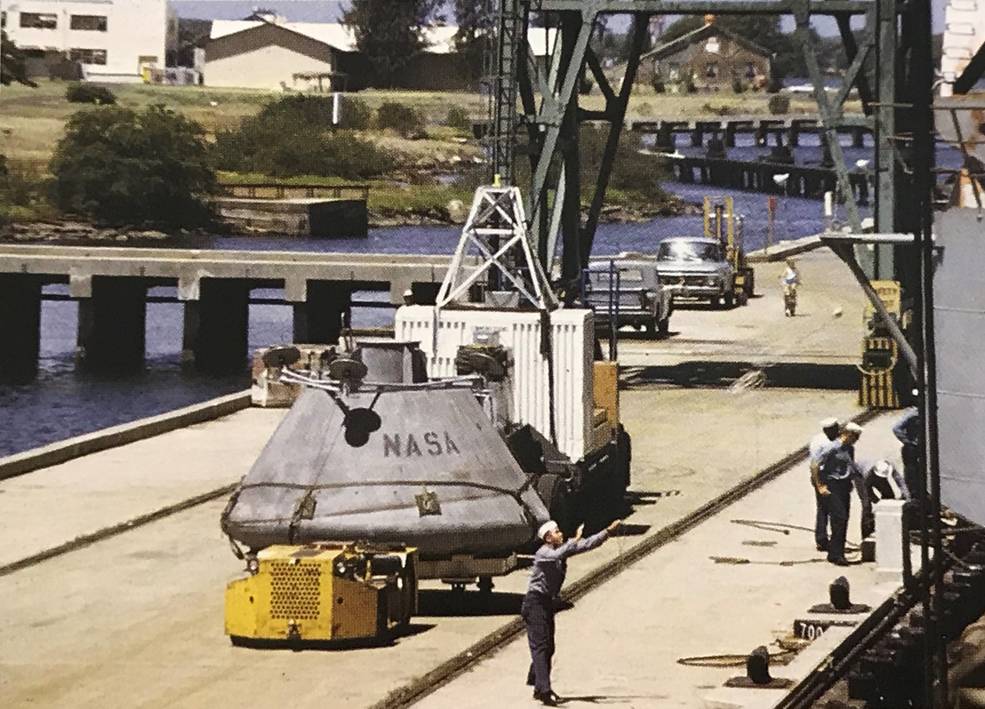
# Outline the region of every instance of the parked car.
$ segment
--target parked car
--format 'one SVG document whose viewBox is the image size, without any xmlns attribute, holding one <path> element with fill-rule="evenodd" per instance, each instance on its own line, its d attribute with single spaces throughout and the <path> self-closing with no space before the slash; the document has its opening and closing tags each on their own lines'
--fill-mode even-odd
<svg viewBox="0 0 985 709">
<path fill-rule="evenodd" d="M 652 258 L 621 255 L 617 257 L 592 259 L 585 273 L 584 284 L 585 302 L 594 311 L 597 326 L 606 327 L 615 320 L 617 327 L 628 325 L 645 330 L 652 336 L 666 336 L 669 331 L 669 323 L 673 308 L 673 297 L 671 291 L 662 284 L 656 261 Z"/>
<path fill-rule="evenodd" d="M 719 242 L 714 239 L 703 237 L 676 237 L 661 241 L 657 253 L 657 267 L 662 281 L 672 292 L 674 298 L 707 300 L 711 304 L 732 307 L 736 300 L 736 271 L 727 259 Z"/>
</svg>

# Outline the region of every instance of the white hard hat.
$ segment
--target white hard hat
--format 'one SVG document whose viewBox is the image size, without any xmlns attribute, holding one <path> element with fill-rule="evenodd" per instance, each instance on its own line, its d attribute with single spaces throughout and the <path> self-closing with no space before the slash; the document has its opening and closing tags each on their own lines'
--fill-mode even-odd
<svg viewBox="0 0 985 709">
<path fill-rule="evenodd" d="M 410 289 L 406 289 L 403 293 L 403 297 L 412 297 L 414 292 Z"/>
<path fill-rule="evenodd" d="M 837 418 L 829 417 L 830 418 L 823 419 L 820 424 L 822 430 L 826 430 L 830 428 L 834 428 L 839 426 L 839 422 Z"/>
<path fill-rule="evenodd" d="M 888 478 L 892 471 L 892 466 L 887 460 L 880 460 L 873 466 L 873 472 L 878 476 L 882 478 Z"/>
<path fill-rule="evenodd" d="M 538 538 L 543 540 L 549 532 L 553 532 L 559 530 L 558 524 L 553 520 L 549 520 L 540 526 L 538 533 Z"/>
<path fill-rule="evenodd" d="M 861 426 L 854 422 L 849 422 L 845 427 L 845 431 L 857 434 L 861 434 L 863 430 Z"/>
</svg>

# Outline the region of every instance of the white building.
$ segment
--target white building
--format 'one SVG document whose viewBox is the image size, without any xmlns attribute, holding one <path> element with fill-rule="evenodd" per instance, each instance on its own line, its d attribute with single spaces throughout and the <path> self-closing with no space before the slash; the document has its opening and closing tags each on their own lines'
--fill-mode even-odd
<svg viewBox="0 0 985 709">
<path fill-rule="evenodd" d="M 371 84 L 371 67 L 358 51 L 352 29 L 340 23 L 287 22 L 282 17 L 268 16 L 262 20 L 214 21 L 206 51 L 204 79 L 206 85 L 266 89 L 309 89 L 312 78 L 330 89 L 359 89 Z M 470 88 L 469 71 L 464 59 L 456 52 L 454 38 L 458 28 L 453 26 L 436 26 L 424 30 L 425 51 L 411 60 L 397 78 L 397 85 L 406 88 L 429 90 L 466 90 Z M 538 57 L 547 55 L 556 35 L 556 30 L 531 30 L 528 37 L 532 52 Z"/>
<path fill-rule="evenodd" d="M 41 55 L 59 54 L 81 64 L 86 78 L 93 81 L 122 82 L 143 80 L 145 68 L 165 68 L 167 51 L 177 48 L 178 20 L 168 0 L 16 0 L 2 3 L 4 29 L 15 44 L 30 54 Z"/>
</svg>

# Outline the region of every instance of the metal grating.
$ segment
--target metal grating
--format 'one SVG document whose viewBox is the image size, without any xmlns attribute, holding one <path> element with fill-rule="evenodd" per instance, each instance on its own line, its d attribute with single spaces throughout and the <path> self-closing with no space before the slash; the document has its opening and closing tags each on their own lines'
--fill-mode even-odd
<svg viewBox="0 0 985 709">
<path fill-rule="evenodd" d="M 273 562 L 271 577 L 271 617 L 275 619 L 300 620 L 315 620 L 319 617 L 320 605 L 320 587 L 321 565 L 316 563 L 307 563 Z"/>
</svg>

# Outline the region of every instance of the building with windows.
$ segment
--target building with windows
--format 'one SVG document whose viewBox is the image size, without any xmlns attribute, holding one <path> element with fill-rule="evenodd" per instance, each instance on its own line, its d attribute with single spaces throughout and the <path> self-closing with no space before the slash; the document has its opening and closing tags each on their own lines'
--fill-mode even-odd
<svg viewBox="0 0 985 709">
<path fill-rule="evenodd" d="M 713 16 L 706 16 L 704 26 L 655 48 L 641 57 L 638 82 L 661 86 L 671 92 L 692 90 L 705 91 L 730 90 L 739 83 L 745 89 L 764 89 L 771 75 L 771 51 L 715 23 Z"/>
<path fill-rule="evenodd" d="M 143 81 L 149 69 L 165 67 L 167 54 L 177 48 L 178 20 L 168 0 L 17 0 L 3 3 L 2 23 L 9 38 L 28 55 L 30 64 L 37 67 L 63 60 L 79 63 L 84 78 L 94 81 L 119 82 Z"/>
</svg>

